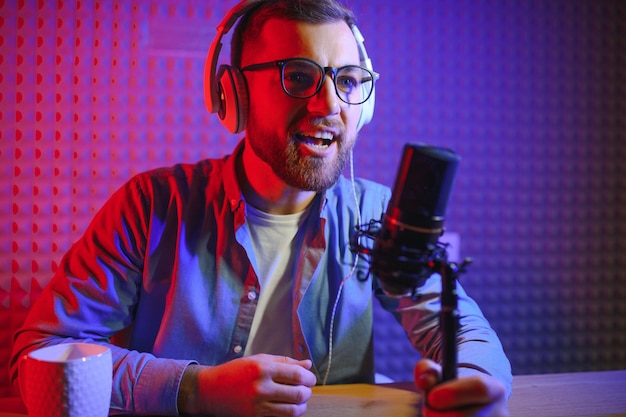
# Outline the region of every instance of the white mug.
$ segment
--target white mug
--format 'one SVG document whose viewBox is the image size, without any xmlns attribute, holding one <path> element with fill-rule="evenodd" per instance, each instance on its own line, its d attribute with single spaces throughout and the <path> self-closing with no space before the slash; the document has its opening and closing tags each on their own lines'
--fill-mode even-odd
<svg viewBox="0 0 626 417">
<path fill-rule="evenodd" d="M 21 393 L 30 417 L 107 417 L 109 412 L 112 384 L 112 363 L 111 350 L 105 346 L 87 343 L 66 343 L 37 349 L 24 356 L 19 368 Z"/>
</svg>

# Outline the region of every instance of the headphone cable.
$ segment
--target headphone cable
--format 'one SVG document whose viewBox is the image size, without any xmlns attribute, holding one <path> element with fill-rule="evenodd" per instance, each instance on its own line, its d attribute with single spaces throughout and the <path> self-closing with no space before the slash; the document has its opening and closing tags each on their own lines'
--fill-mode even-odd
<svg viewBox="0 0 626 417">
<path fill-rule="evenodd" d="M 330 327 L 329 331 L 328 356 L 328 365 L 321 385 L 326 385 L 330 372 L 332 364 L 333 342 L 333 336 L 335 316 L 342 290 L 345 283 L 353 274 L 356 268 L 358 260 L 358 254 L 355 254 L 354 261 L 348 274 L 342 279 L 337 292 L 337 296 L 334 303 L 331 315 Z M 353 197 L 356 209 L 357 225 L 361 225 L 361 218 L 359 205 L 356 190 L 354 173 L 353 154 L 352 149 L 350 152 L 350 177 Z M 360 245 L 360 236 L 357 236 L 358 242 Z"/>
</svg>

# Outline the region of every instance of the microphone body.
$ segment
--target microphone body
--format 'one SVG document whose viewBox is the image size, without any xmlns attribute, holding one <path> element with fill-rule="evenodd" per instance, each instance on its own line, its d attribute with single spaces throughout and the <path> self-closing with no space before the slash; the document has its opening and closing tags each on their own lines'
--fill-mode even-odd
<svg viewBox="0 0 626 417">
<path fill-rule="evenodd" d="M 414 296 L 417 290 L 434 272 L 435 263 L 446 262 L 447 254 L 445 247 L 438 242 L 443 230 L 446 209 L 460 159 L 456 153 L 448 149 L 420 144 L 406 144 L 395 181 L 391 199 L 382 220 L 381 228 L 376 236 L 371 254 L 371 271 L 378 279 L 384 292 L 388 295 L 396 297 Z"/>
</svg>

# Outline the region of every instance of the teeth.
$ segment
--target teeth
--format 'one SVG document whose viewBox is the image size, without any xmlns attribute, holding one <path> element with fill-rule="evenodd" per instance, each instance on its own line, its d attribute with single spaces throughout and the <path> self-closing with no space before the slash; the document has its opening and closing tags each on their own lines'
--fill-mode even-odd
<svg viewBox="0 0 626 417">
<path fill-rule="evenodd" d="M 313 131 L 304 131 L 297 134 L 296 137 L 297 139 L 308 146 L 320 148 L 325 148 L 331 145 L 331 144 L 334 139 L 334 133 L 327 131 L 311 130 Z"/>
<path fill-rule="evenodd" d="M 330 132 L 324 131 L 304 131 L 306 132 L 301 132 L 301 135 L 315 138 L 320 139 L 328 140 L 332 140 L 334 135 Z"/>
</svg>

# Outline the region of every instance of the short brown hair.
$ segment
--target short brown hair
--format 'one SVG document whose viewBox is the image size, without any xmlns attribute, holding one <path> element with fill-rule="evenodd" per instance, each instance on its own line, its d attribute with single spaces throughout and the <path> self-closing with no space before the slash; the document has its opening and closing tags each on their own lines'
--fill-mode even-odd
<svg viewBox="0 0 626 417">
<path fill-rule="evenodd" d="M 259 0 L 257 5 L 253 6 L 238 22 L 232 36 L 231 45 L 231 65 L 240 68 L 244 45 L 252 39 L 258 38 L 260 32 L 264 24 L 271 18 L 280 18 L 294 21 L 310 23 L 328 23 L 340 21 L 345 21 L 350 27 L 355 24 L 356 18 L 351 10 L 334 0 Z"/>
</svg>

